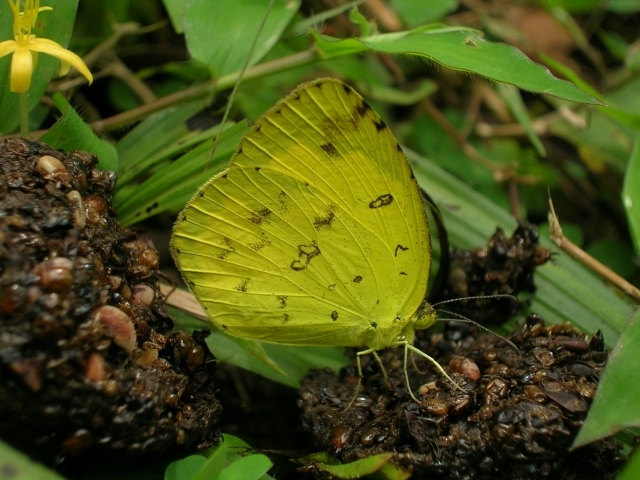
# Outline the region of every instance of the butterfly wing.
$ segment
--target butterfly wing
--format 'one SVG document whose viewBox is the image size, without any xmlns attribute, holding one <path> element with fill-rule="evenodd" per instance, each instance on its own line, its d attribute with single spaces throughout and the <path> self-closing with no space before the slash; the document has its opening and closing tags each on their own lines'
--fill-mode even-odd
<svg viewBox="0 0 640 480">
<path fill-rule="evenodd" d="M 172 253 L 187 282 L 213 322 L 234 336 L 291 344 L 358 346 L 364 344 L 378 349 L 389 345 L 405 328 L 425 296 L 431 259 L 428 227 L 421 195 L 405 157 L 389 129 L 358 94 L 339 80 L 323 79 L 300 86 L 262 117 L 253 130 L 243 138 L 228 170 L 208 181 L 181 213 L 172 238 Z"/>
</svg>

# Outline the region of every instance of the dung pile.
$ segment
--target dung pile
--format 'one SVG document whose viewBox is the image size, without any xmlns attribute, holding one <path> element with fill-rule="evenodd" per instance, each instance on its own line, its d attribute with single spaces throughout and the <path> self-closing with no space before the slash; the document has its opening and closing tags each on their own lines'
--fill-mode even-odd
<svg viewBox="0 0 640 480">
<path fill-rule="evenodd" d="M 0 143 L 0 411 L 0 438 L 39 459 L 52 464 L 90 450 L 122 450 L 130 452 L 161 452 L 174 445 L 205 449 L 220 438 L 216 425 L 222 409 L 214 396 L 213 377 L 217 363 L 204 341 L 209 332 L 172 333 L 173 323 L 158 287 L 158 254 L 146 235 L 120 227 L 109 204 L 115 184 L 115 173 L 96 169 L 97 158 L 85 153 L 66 154 L 35 142 L 19 139 Z"/>
<path fill-rule="evenodd" d="M 444 333 L 427 334 L 420 332 L 415 346 L 439 361 L 465 392 L 458 390 L 423 359 L 415 357 L 420 373 L 410 366 L 410 382 L 420 402 L 416 403 L 408 394 L 403 375 L 403 352 L 401 348 L 385 350 L 381 356 L 392 387 L 386 384 L 376 363 L 366 356 L 363 385 L 353 407 L 344 411 L 355 392 L 358 377 L 354 367 L 344 368 L 339 376 L 328 370 L 315 370 L 303 379 L 299 403 L 305 428 L 313 437 L 318 447 L 347 462 L 385 452 L 397 452 L 395 463 L 413 471 L 415 478 L 444 479 L 529 479 L 556 478 L 584 480 L 614 478 L 621 465 L 620 445 L 609 438 L 569 453 L 570 447 L 586 416 L 608 356 L 601 334 L 588 338 L 570 324 L 547 326 L 538 315 L 531 315 L 509 338 L 519 349 L 519 353 L 494 335 L 477 336 L 477 327 L 455 326 Z"/>
</svg>

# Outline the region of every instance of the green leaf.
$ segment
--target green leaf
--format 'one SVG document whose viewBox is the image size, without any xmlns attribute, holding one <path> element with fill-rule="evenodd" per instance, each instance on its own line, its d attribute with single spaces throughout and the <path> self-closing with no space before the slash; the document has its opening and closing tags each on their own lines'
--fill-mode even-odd
<svg viewBox="0 0 640 480">
<path fill-rule="evenodd" d="M 269 0 L 236 0 L 232 2 L 225 1 L 193 0 L 187 6 L 184 23 L 187 45 L 192 56 L 210 66 L 218 77 L 240 70 L 248 55 L 252 44 L 267 11 Z M 301 0 L 276 0 L 255 46 L 248 65 L 250 67 L 256 64 L 276 43 L 299 7 Z"/>
<path fill-rule="evenodd" d="M 200 455 L 192 455 L 182 459 L 171 463 L 166 469 L 164 479 L 167 480 L 192 480 L 207 462 L 206 458 Z"/>
<path fill-rule="evenodd" d="M 63 115 L 41 138 L 41 141 L 48 144 L 54 148 L 70 152 L 78 150 L 89 152 L 95 154 L 99 160 L 99 168 L 106 170 L 113 170 L 117 171 L 118 163 L 118 155 L 116 149 L 108 142 L 96 136 L 59 92 L 53 95 L 53 102 Z"/>
<path fill-rule="evenodd" d="M 0 440 L 0 480 L 64 480 L 64 478 L 51 470 L 42 465 L 31 460 L 25 455 L 9 446 Z"/>
<path fill-rule="evenodd" d="M 214 448 L 212 453 L 209 456 L 206 463 L 202 465 L 200 469 L 194 477 L 193 480 L 201 480 L 218 479 L 226 464 L 229 444 L 223 437 L 222 443 Z"/>
<path fill-rule="evenodd" d="M 350 463 L 338 465 L 334 465 L 318 464 L 318 469 L 340 479 L 358 479 L 378 471 L 394 457 L 395 453 L 385 453 L 361 459 Z"/>
<path fill-rule="evenodd" d="M 546 157 L 546 152 L 542 143 L 538 135 L 534 129 L 526 107 L 518 90 L 509 85 L 503 84 L 499 84 L 495 87 L 500 96 L 505 102 L 510 111 L 517 121 L 523 128 L 532 144 L 541 157 Z"/>
<path fill-rule="evenodd" d="M 344 349 L 339 347 L 301 347 L 264 343 L 262 345 L 267 357 L 278 365 L 286 373 L 284 375 L 245 349 L 233 338 L 217 330 L 212 330 L 211 334 L 206 340 L 209 347 L 220 362 L 227 362 L 283 384 L 296 388 L 300 387 L 299 379 L 312 368 L 330 368 L 336 371 L 349 363 L 344 353 Z M 174 308 L 169 307 L 170 314 L 176 318 L 176 328 L 190 332 L 196 329 L 213 328 L 208 324 L 196 319 Z"/>
<path fill-rule="evenodd" d="M 157 170 L 153 175 L 134 189 L 120 189 L 114 196 L 113 205 L 122 226 L 128 226 L 167 210 L 179 210 L 188 202 L 202 185 L 214 175 L 228 167 L 229 161 L 243 135 L 250 129 L 245 121 L 234 125 L 228 124 L 224 132 L 213 157 L 211 156 L 214 140 L 210 139 L 200 144 L 174 161 Z M 156 164 L 165 159 L 177 150 L 183 150 L 219 131 L 219 125 L 201 134 L 178 141 L 139 164 Z"/>
<path fill-rule="evenodd" d="M 352 54 L 369 49 L 379 53 L 413 55 L 421 56 L 453 69 L 480 75 L 496 81 L 511 84 L 528 91 L 542 93 L 577 102 L 596 104 L 601 103 L 569 82 L 556 78 L 543 66 L 533 62 L 517 49 L 505 44 L 487 42 L 472 30 L 459 27 L 438 28 L 430 26 L 408 31 L 377 35 L 366 38 L 339 40 L 324 36 L 316 35 L 316 43 L 321 54 L 327 58 Z"/>
<path fill-rule="evenodd" d="M 572 448 L 577 448 L 599 439 L 612 435 L 626 428 L 640 426 L 640 412 L 637 401 L 640 396 L 640 382 L 636 381 L 637 374 L 640 369 L 640 357 L 637 352 L 640 344 L 640 312 L 637 312 L 625 328 L 619 341 L 609 358 L 608 363 L 601 380 L 588 417 L 574 442 Z"/>
<path fill-rule="evenodd" d="M 179 34 L 184 32 L 184 28 L 183 21 L 188 0 L 162 0 L 170 19 L 175 32 Z"/>
<path fill-rule="evenodd" d="M 622 194 L 622 199 L 626 212 L 632 238 L 635 248 L 636 255 L 640 257 L 640 136 L 636 140 L 634 148 L 629 160 L 624 180 L 624 184 Z"/>
<path fill-rule="evenodd" d="M 229 466 L 220 474 L 219 480 L 258 480 L 274 465 L 267 456 L 260 454 L 254 454 L 240 459 Z"/>
<path fill-rule="evenodd" d="M 627 464 L 621 474 L 617 478 L 617 480 L 637 480 L 640 476 L 640 449 L 636 449 L 636 450 L 631 459 Z"/>
<path fill-rule="evenodd" d="M 40 0 L 40 7 L 47 6 L 53 7 L 52 11 L 41 12 L 38 16 L 37 23 L 32 31 L 37 37 L 48 38 L 66 47 L 69 43 L 74 24 L 78 0 Z M 12 55 L 6 55 L 0 61 L 0 113 L 0 134 L 11 134 L 19 124 L 19 108 L 18 95 L 7 88 L 10 83 L 10 66 Z M 58 59 L 49 55 L 40 53 L 38 57 L 37 66 L 32 77 L 31 85 L 28 93 L 29 97 L 28 104 L 30 110 L 39 104 L 52 78 L 58 73 L 59 67 Z M 0 1 L 0 41 L 13 38 L 13 14 L 7 1 Z"/>
<path fill-rule="evenodd" d="M 198 112 L 205 107 L 205 102 L 197 100 L 172 108 L 166 109 L 148 117 L 120 140 L 116 146 L 120 160 L 117 189 L 125 186 L 133 179 L 151 169 L 158 163 L 167 159 L 166 152 L 171 145 L 178 145 L 201 132 L 192 130 L 187 126 L 187 121 Z"/>
</svg>

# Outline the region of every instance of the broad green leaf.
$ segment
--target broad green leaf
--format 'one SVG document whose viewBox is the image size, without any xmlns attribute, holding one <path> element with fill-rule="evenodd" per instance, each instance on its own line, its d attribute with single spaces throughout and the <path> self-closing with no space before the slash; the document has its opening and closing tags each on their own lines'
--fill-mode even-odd
<svg viewBox="0 0 640 480">
<path fill-rule="evenodd" d="M 344 349 L 337 347 L 300 347 L 263 343 L 262 347 L 266 353 L 267 357 L 277 364 L 287 375 L 284 375 L 256 357 L 251 353 L 241 348 L 237 340 L 217 330 L 212 330 L 210 336 L 206 340 L 211 350 L 220 362 L 227 362 L 283 384 L 296 388 L 300 386 L 299 379 L 307 373 L 309 369 L 327 367 L 337 371 L 348 364 L 348 360 L 344 354 Z M 196 319 L 170 306 L 169 311 L 176 319 L 176 328 L 190 332 L 196 329 L 208 328 L 212 329 L 211 325 Z"/>
<path fill-rule="evenodd" d="M 61 44 L 64 48 L 68 45 L 73 29 L 78 2 L 78 0 L 40 0 L 40 6 L 51 6 L 54 10 L 39 13 L 36 25 L 32 31 L 37 37 L 47 38 Z M 12 55 L 8 55 L 0 59 L 0 113 L 0 134 L 10 134 L 18 127 L 19 120 L 18 94 L 9 91 L 8 86 L 10 82 L 9 68 Z M 33 75 L 31 85 L 28 94 L 29 98 L 28 102 L 29 110 L 33 109 L 41 100 L 52 78 L 59 73 L 59 61 L 55 57 L 40 53 L 38 57 L 37 66 Z M 1 0 L 0 5 L 0 41 L 13 39 L 13 14 L 6 0 Z"/>
<path fill-rule="evenodd" d="M 266 455 L 260 454 L 253 454 L 239 459 L 223 470 L 219 477 L 219 480 L 258 480 L 274 465 Z"/>
<path fill-rule="evenodd" d="M 627 464 L 621 474 L 617 478 L 617 480 L 637 480 L 640 476 L 640 449 L 636 449 L 636 450 L 631 459 Z"/>
<path fill-rule="evenodd" d="M 637 405 L 640 397 L 640 382 L 635 380 L 640 369 L 640 357 L 637 352 L 640 344 L 640 312 L 637 312 L 626 326 L 618 343 L 609 358 L 607 366 L 600 381 L 597 393 L 590 410 L 589 415 L 573 444 L 572 448 L 577 448 L 592 442 L 612 435 L 626 428 L 640 426 L 640 410 Z"/>
<path fill-rule="evenodd" d="M 207 460 L 204 456 L 198 455 L 192 455 L 183 459 L 172 462 L 166 469 L 164 479 L 167 480 L 193 480 L 198 472 L 200 471 L 207 462 Z"/>
<path fill-rule="evenodd" d="M 112 170 L 117 171 L 118 163 L 118 155 L 115 147 L 108 142 L 99 138 L 85 123 L 59 92 L 53 95 L 53 102 L 63 115 L 41 138 L 41 141 L 48 144 L 54 148 L 70 152 L 78 150 L 89 152 L 95 154 L 99 160 L 99 168 L 106 170 Z"/>
<path fill-rule="evenodd" d="M 184 25 L 183 24 L 185 11 L 189 0 L 161 0 L 166 9 L 170 19 L 173 27 L 176 33 L 183 33 L 184 29 Z"/>
<path fill-rule="evenodd" d="M 187 6 L 184 24 L 187 45 L 192 56 L 206 64 L 214 71 L 217 78 L 240 70 L 246 59 L 268 8 L 269 0 L 241 0 L 227 1 L 193 0 Z M 253 66 L 274 46 L 300 5 L 300 0 L 275 0 L 252 54 L 248 66 Z"/>
<path fill-rule="evenodd" d="M 207 140 L 172 162 L 159 169 L 149 178 L 132 190 L 120 189 L 113 198 L 113 205 L 121 225 L 128 226 L 157 214 L 168 210 L 180 210 L 209 178 L 228 167 L 229 161 L 241 138 L 248 130 L 247 121 L 229 126 L 224 132 L 213 157 L 211 155 L 214 139 Z M 191 139 L 201 140 L 203 135 L 210 136 L 219 130 L 219 125 Z M 183 149 L 192 145 L 190 141 L 174 143 L 178 148 Z M 174 149 L 168 147 L 160 153 L 163 157 Z"/>
<path fill-rule="evenodd" d="M 517 49 L 505 44 L 487 42 L 472 30 L 460 27 L 437 28 L 433 25 L 415 30 L 371 36 L 367 38 L 339 40 L 326 36 L 316 35 L 316 40 L 320 53 L 327 58 L 352 54 L 370 49 L 380 53 L 421 56 L 453 69 L 480 75 L 496 81 L 511 84 L 528 91 L 542 93 L 577 102 L 596 104 L 601 103 L 569 82 L 556 78 L 543 66 L 533 62 Z"/>
<path fill-rule="evenodd" d="M 626 211 L 632 238 L 635 248 L 636 255 L 640 257 L 640 135 L 637 140 L 629 161 L 625 175 L 622 197 L 623 204 Z"/>
<path fill-rule="evenodd" d="M 9 446 L 0 440 L 0 480 L 64 480 L 64 478 L 51 470 L 40 464 L 31 460 L 25 455 Z"/>
<path fill-rule="evenodd" d="M 509 85 L 503 84 L 499 84 L 495 87 L 500 96 L 505 102 L 510 111 L 517 121 L 523 128 L 532 144 L 541 157 L 546 157 L 546 152 L 542 143 L 538 135 L 534 129 L 526 107 L 518 90 Z"/>
<path fill-rule="evenodd" d="M 206 106 L 203 101 L 197 100 L 179 106 L 167 109 L 150 116 L 132 130 L 119 141 L 116 146 L 120 160 L 117 189 L 121 188 L 139 175 L 153 167 L 155 163 L 166 159 L 165 152 L 171 145 L 178 144 L 200 133 L 199 129 L 194 131 L 187 126 L 187 121 Z"/>
<path fill-rule="evenodd" d="M 604 281 L 566 254 L 558 250 L 549 240 L 542 238 L 540 244 L 554 252 L 553 260 L 537 269 L 535 282 L 537 287 L 530 310 L 541 315 L 548 323 L 572 322 L 586 332 L 594 333 L 600 328 L 608 345 L 615 345 L 624 326 L 633 313 L 633 309 L 605 285 Z M 429 161 L 410 151 L 405 151 L 411 163 L 418 183 L 440 206 L 452 245 L 466 250 L 484 246 L 488 238 L 501 226 L 508 236 L 517 228 L 517 223 L 509 213 Z"/>
<path fill-rule="evenodd" d="M 208 457 L 206 463 L 202 465 L 199 471 L 194 475 L 193 480 L 201 480 L 218 479 L 226 464 L 228 449 L 228 442 L 224 441 L 224 436 L 222 443 L 214 448 L 212 453 Z"/>
<path fill-rule="evenodd" d="M 393 453 L 383 453 L 355 461 L 347 464 L 335 465 L 318 464 L 318 469 L 340 479 L 358 479 L 378 471 L 396 455 Z"/>
</svg>

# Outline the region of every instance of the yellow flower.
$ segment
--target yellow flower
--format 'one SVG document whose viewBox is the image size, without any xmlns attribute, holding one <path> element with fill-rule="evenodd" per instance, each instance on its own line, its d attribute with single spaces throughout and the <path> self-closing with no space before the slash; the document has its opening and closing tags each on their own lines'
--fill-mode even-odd
<svg viewBox="0 0 640 480">
<path fill-rule="evenodd" d="M 45 38 L 38 38 L 30 32 L 35 25 L 39 11 L 52 10 L 52 7 L 39 7 L 39 0 L 25 0 L 24 11 L 20 12 L 19 4 L 20 0 L 8 0 L 14 15 L 13 31 L 14 39 L 0 42 L 0 58 L 12 53 L 10 90 L 14 92 L 27 92 L 30 86 L 32 75 L 36 65 L 38 52 L 49 54 L 59 59 L 61 63 L 60 70 L 61 75 L 68 73 L 70 66 L 73 66 L 92 83 L 93 78 L 89 70 L 80 57 L 72 52 L 64 48 L 56 42 Z"/>
</svg>

